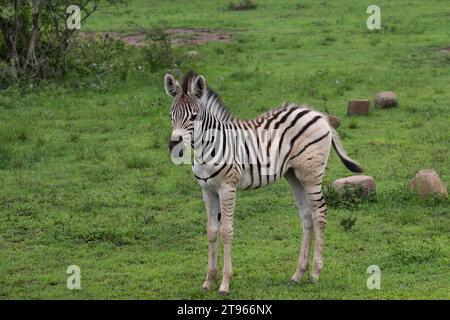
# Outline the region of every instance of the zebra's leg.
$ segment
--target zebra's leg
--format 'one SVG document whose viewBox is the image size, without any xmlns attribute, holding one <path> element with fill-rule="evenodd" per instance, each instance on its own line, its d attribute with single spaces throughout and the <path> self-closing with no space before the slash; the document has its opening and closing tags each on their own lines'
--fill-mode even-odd
<svg viewBox="0 0 450 320">
<path fill-rule="evenodd" d="M 308 195 L 309 201 L 311 205 L 312 217 L 315 233 L 314 247 L 313 266 L 311 274 L 311 279 L 314 283 L 318 280 L 323 267 L 323 259 L 324 237 L 324 232 L 327 221 L 327 207 L 322 193 L 321 178 L 320 181 L 315 181 L 311 183 L 305 184 L 305 189 Z"/>
<path fill-rule="evenodd" d="M 233 218 L 236 194 L 236 186 L 234 185 L 227 184 L 220 189 L 219 194 L 221 206 L 221 212 L 222 214 L 220 231 L 224 246 L 224 259 L 223 276 L 221 285 L 219 289 L 219 294 L 229 294 L 229 289 L 230 281 L 233 275 L 232 268 L 231 251 L 232 247 L 233 233 Z"/>
<path fill-rule="evenodd" d="M 301 279 L 308 268 L 308 263 L 309 259 L 310 251 L 311 238 L 313 230 L 313 224 L 312 217 L 307 195 L 303 186 L 293 173 L 292 171 L 288 171 L 285 177 L 292 189 L 293 194 L 299 208 L 302 225 L 302 236 L 299 256 L 296 270 L 294 274 L 291 279 L 292 282 L 298 283 Z"/>
<path fill-rule="evenodd" d="M 220 220 L 220 203 L 219 196 L 215 192 L 208 190 L 203 190 L 203 197 L 205 204 L 208 216 L 207 233 L 209 243 L 208 262 L 208 269 L 206 279 L 203 284 L 202 288 L 206 290 L 211 290 L 214 284 L 217 272 L 217 238 L 219 230 Z"/>
</svg>

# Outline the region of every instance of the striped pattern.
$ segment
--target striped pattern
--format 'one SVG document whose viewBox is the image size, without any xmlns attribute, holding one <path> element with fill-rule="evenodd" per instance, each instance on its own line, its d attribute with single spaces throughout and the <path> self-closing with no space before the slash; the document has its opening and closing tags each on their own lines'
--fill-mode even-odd
<svg viewBox="0 0 450 320">
<path fill-rule="evenodd" d="M 171 149 L 181 142 L 190 143 L 194 150 L 196 160 L 193 165 L 193 172 L 203 190 L 203 194 L 208 216 L 208 237 L 210 242 L 207 277 L 203 287 L 211 290 L 217 270 L 217 235 L 220 230 L 224 245 L 224 269 L 222 283 L 219 292 L 229 293 L 229 283 L 232 275 L 231 258 L 231 244 L 233 236 L 233 214 L 237 189 L 253 189 L 262 187 L 274 182 L 284 176 L 289 183 L 300 210 L 302 222 L 302 241 L 297 268 L 291 281 L 298 282 L 306 270 L 308 264 L 312 232 L 315 231 L 313 267 L 311 275 L 313 280 L 317 280 L 323 266 L 323 234 L 327 219 L 327 209 L 322 192 L 322 181 L 331 146 L 335 149 L 344 164 L 353 172 L 362 172 L 360 166 L 348 157 L 342 147 L 336 132 L 331 128 L 325 115 L 304 106 L 293 104 L 285 104 L 252 120 L 242 120 L 232 117 L 215 92 L 207 89 L 204 77 L 191 73 L 185 76 L 181 87 L 170 74 L 165 77 L 166 92 L 175 99 L 170 113 L 173 129 L 171 140 Z"/>
</svg>

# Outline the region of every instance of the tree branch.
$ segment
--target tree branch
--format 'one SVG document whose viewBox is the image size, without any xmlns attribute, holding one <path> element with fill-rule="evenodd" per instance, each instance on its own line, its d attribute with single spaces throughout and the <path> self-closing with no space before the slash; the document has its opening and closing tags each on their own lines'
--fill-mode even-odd
<svg viewBox="0 0 450 320">
<path fill-rule="evenodd" d="M 39 5 L 38 3 L 33 3 L 32 24 L 32 32 L 29 43 L 28 47 L 27 54 L 24 64 L 23 69 L 26 70 L 33 56 L 35 48 L 35 44 L 37 39 L 40 27 L 41 14 L 40 10 Z"/>
</svg>

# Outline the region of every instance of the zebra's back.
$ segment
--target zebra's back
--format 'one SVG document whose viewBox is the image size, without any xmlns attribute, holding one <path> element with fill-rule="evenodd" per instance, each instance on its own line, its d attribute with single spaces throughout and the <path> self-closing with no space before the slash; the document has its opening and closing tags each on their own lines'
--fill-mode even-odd
<svg viewBox="0 0 450 320">
<path fill-rule="evenodd" d="M 277 180 L 285 174 L 289 168 L 294 167 L 303 171 L 306 179 L 322 174 L 327 160 L 331 144 L 331 130 L 328 122 L 322 114 L 308 107 L 292 104 L 286 104 L 281 107 L 264 114 L 252 120 L 235 122 L 238 127 L 246 132 L 246 137 L 236 153 L 235 158 L 240 160 L 240 155 L 244 154 L 247 161 L 240 161 L 236 163 L 241 174 L 241 178 L 238 187 L 244 189 L 258 188 L 269 184 Z"/>
</svg>

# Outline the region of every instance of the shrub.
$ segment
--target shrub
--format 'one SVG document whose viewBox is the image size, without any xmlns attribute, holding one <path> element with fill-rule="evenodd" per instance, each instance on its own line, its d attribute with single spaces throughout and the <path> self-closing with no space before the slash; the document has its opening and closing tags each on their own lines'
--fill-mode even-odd
<svg viewBox="0 0 450 320">
<path fill-rule="evenodd" d="M 5 72 L 9 75 L 16 75 L 20 78 L 34 79 L 55 78 L 66 75 L 68 71 L 67 54 L 70 48 L 70 40 L 77 29 L 66 23 L 68 15 L 63 14 L 72 3 L 72 0 L 33 0 L 29 1 L 15 0 L 0 0 L 0 31 L 2 38 L 0 45 L 0 61 L 4 64 L 0 66 L 0 82 L 4 84 Z M 83 22 L 96 11 L 100 4 L 114 4 L 122 0 L 87 0 L 78 6 L 81 16 L 81 22 Z M 5 64 L 14 70 L 9 72 Z"/>
<path fill-rule="evenodd" d="M 327 205 L 331 207 L 346 209 L 351 210 L 356 209 L 364 203 L 375 201 L 376 199 L 375 195 L 369 195 L 369 197 L 364 197 L 363 195 L 364 189 L 360 186 L 355 186 L 345 185 L 343 189 L 338 192 L 331 187 L 324 188 L 324 196 L 326 200 Z"/>
<path fill-rule="evenodd" d="M 130 69 L 132 55 L 128 51 L 123 42 L 107 35 L 97 35 L 78 39 L 72 43 L 72 49 L 68 55 L 68 65 L 72 73 L 70 78 L 76 79 L 76 85 L 81 86 L 89 86 L 102 89 L 106 87 L 104 77 L 109 74 L 114 74 L 115 81 L 120 80 L 126 80 Z"/>
<path fill-rule="evenodd" d="M 14 68 L 9 64 L 3 61 L 0 61 L 0 90 L 5 89 L 9 87 L 18 81 L 18 77 L 16 72 Z"/>
<path fill-rule="evenodd" d="M 165 68 L 171 67 L 174 59 L 170 40 L 169 35 L 164 28 L 158 27 L 146 31 L 146 37 L 149 41 L 149 45 L 144 48 L 144 60 L 148 63 L 151 70 L 156 71 Z"/>
</svg>

